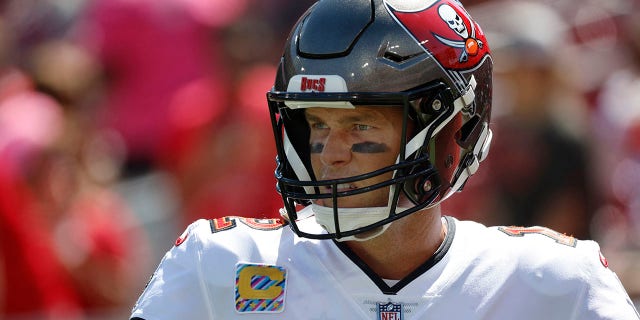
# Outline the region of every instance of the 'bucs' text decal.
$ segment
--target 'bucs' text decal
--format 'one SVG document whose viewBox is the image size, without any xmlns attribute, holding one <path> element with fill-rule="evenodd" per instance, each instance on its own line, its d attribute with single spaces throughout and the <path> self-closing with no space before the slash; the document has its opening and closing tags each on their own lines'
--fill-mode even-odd
<svg viewBox="0 0 640 320">
<path fill-rule="evenodd" d="M 327 78 L 323 77 L 317 79 L 305 77 L 302 77 L 300 91 L 304 92 L 307 91 L 311 91 L 324 92 L 325 90 L 326 79 Z"/>
</svg>

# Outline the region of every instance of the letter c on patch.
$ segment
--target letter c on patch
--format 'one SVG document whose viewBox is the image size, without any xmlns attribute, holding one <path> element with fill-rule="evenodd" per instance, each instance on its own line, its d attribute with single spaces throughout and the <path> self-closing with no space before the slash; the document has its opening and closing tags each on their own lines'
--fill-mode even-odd
<svg viewBox="0 0 640 320">
<path fill-rule="evenodd" d="M 284 275 L 282 271 L 278 269 L 260 266 L 247 266 L 238 272 L 238 294 L 245 299 L 276 299 L 282 292 L 282 287 L 273 284 L 284 280 Z"/>
</svg>

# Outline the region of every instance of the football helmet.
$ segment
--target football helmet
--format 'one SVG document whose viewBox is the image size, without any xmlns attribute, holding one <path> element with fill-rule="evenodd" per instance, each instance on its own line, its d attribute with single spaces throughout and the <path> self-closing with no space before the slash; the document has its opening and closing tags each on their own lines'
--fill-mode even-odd
<svg viewBox="0 0 640 320">
<path fill-rule="evenodd" d="M 490 122 L 492 86 L 492 59 L 484 32 L 457 0 L 321 0 L 315 4 L 298 20 L 287 40 L 273 87 L 267 94 L 277 150 L 276 186 L 284 201 L 283 215 L 298 235 L 313 239 L 364 240 L 381 234 L 390 222 L 439 203 L 462 188 L 467 178 L 477 171 L 480 162 L 487 156 L 491 139 Z M 310 159 L 309 128 L 304 113 L 308 107 L 353 108 L 361 105 L 386 107 L 395 106 L 403 110 L 403 131 L 400 152 L 395 163 L 365 174 L 329 180 L 319 180 L 314 177 Z M 338 208 L 338 199 L 379 189 L 389 188 L 388 206 L 381 208 Z M 362 188 L 339 191 L 337 185 L 350 184 L 381 175 L 390 175 L 391 179 Z M 333 208 L 321 207 L 314 204 L 316 199 L 332 199 Z M 311 228 L 301 221 L 315 217 Z M 399 199 L 408 199 L 409 206 L 399 206 Z"/>
</svg>

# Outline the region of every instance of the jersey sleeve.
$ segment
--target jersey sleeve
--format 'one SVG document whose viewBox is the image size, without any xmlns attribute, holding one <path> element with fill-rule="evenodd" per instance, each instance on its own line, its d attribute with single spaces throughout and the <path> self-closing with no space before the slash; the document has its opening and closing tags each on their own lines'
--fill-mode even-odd
<svg viewBox="0 0 640 320">
<path fill-rule="evenodd" d="M 190 225 L 178 239 L 174 247 L 169 250 L 162 259 L 142 294 L 136 303 L 132 311 L 131 318 L 138 318 L 148 320 L 177 319 L 206 319 L 211 318 L 202 285 L 199 258 L 202 251 L 201 244 L 197 237 L 198 229 L 206 226 L 206 221 L 200 220 Z"/>
<path fill-rule="evenodd" d="M 513 270 L 518 273 L 515 277 L 520 280 L 517 284 L 523 287 L 515 293 L 532 303 L 541 303 L 536 301 L 546 301 L 545 308 L 541 311 L 546 315 L 545 319 L 598 320 L 640 320 L 637 312 L 625 289 L 601 252 L 597 242 L 589 240 L 580 240 L 543 227 L 497 227 L 501 236 L 492 237 L 494 246 L 508 250 L 507 255 L 516 259 L 507 259 L 518 266 L 509 265 L 505 271 Z M 504 239 L 503 234 L 510 237 Z"/>
<path fill-rule="evenodd" d="M 584 278 L 586 282 L 586 286 L 583 303 L 575 319 L 598 320 L 604 319 L 619 320 L 639 320 L 640 316 L 637 311 L 623 286 L 614 272 L 610 269 L 607 261 L 600 251 L 599 245 L 595 242 L 591 241 L 580 241 L 580 245 L 584 247 L 584 253 L 585 255 L 583 265 Z"/>
</svg>

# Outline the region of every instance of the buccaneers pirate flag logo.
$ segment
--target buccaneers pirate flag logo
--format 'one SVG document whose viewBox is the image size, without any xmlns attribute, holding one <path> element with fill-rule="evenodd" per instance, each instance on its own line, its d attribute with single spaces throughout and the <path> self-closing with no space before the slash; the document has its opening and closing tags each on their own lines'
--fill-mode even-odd
<svg viewBox="0 0 640 320">
<path fill-rule="evenodd" d="M 460 70 L 471 69 L 478 65 L 489 51 L 484 34 L 477 23 L 471 19 L 469 15 L 459 2 L 454 0 L 388 0 L 384 2 L 392 14 L 423 47 L 427 50 L 447 69 Z M 425 24 L 421 21 L 438 21 L 442 23 Z"/>
</svg>

